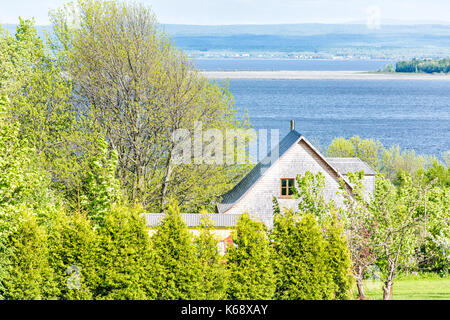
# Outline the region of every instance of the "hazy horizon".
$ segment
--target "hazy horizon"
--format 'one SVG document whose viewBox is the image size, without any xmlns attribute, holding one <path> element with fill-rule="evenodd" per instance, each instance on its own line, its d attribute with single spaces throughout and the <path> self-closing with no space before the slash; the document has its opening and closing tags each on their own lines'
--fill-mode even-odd
<svg viewBox="0 0 450 320">
<path fill-rule="evenodd" d="M 365 24 L 369 22 L 377 24 L 450 24 L 448 13 L 450 9 L 450 2 L 445 0 L 430 0 L 426 2 L 419 0 L 313 0 L 240 0 L 218 1 L 192 0 L 188 2 L 181 0 L 141 0 L 136 2 L 148 5 L 152 8 L 161 24 L 170 24 L 204 26 L 239 25 L 319 24 Z M 67 0 L 45 0 L 41 1 L 29 0 L 18 0 L 14 2 L 4 2 L 0 10 L 0 24 L 16 24 L 19 16 L 26 18 L 34 17 L 37 25 L 49 25 L 48 11 L 61 7 Z"/>
</svg>

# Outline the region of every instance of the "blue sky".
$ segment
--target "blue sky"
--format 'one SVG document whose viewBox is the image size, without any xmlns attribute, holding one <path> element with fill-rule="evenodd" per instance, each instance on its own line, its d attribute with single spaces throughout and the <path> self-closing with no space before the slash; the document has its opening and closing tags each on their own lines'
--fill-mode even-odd
<svg viewBox="0 0 450 320">
<path fill-rule="evenodd" d="M 446 22 L 450 24 L 450 0 L 445 0 L 135 0 L 150 5 L 161 23 L 198 24 L 262 24 L 319 22 L 326 23 L 365 22 L 368 16 L 376 13 L 380 18 L 382 23 L 389 23 L 393 21 L 422 22 Z M 67 0 L 0 0 L 0 23 L 16 23 L 19 15 L 26 18 L 35 17 L 37 24 L 44 25 L 49 23 L 48 16 L 48 10 L 61 6 Z"/>
</svg>

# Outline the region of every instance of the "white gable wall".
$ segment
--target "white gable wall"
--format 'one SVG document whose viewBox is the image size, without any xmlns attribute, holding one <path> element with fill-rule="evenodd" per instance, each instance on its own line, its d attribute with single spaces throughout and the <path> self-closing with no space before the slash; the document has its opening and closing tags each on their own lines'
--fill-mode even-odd
<svg viewBox="0 0 450 320">
<path fill-rule="evenodd" d="M 272 226 L 272 219 L 273 215 L 272 204 L 272 197 L 276 196 L 281 208 L 286 207 L 296 209 L 299 200 L 285 199 L 280 199 L 280 178 L 294 178 L 299 174 L 305 174 L 308 170 L 314 174 L 322 172 L 325 177 L 326 186 L 324 190 L 324 195 L 326 200 L 335 200 L 338 205 L 342 205 L 342 197 L 336 194 L 339 189 L 339 182 L 326 164 L 318 157 L 316 153 L 309 148 L 304 141 L 301 141 L 294 145 L 274 164 L 261 177 L 233 207 L 229 209 L 226 213 L 239 214 L 246 212 L 253 216 L 258 218 L 269 226 Z"/>
<path fill-rule="evenodd" d="M 363 179 L 364 191 L 365 200 L 369 202 L 371 201 L 371 196 L 374 194 L 375 190 L 375 175 L 365 175 Z"/>
</svg>

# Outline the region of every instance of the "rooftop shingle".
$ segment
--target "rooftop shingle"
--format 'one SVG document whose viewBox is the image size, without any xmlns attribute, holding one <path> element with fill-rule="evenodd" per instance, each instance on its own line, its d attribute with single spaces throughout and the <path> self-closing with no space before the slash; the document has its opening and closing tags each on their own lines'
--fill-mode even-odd
<svg viewBox="0 0 450 320">
<path fill-rule="evenodd" d="M 289 134 L 285 136 L 278 146 L 272 149 L 267 156 L 254 167 L 235 187 L 228 192 L 222 196 L 222 201 L 216 205 L 219 212 L 224 212 L 233 206 L 236 201 L 240 199 L 251 186 L 262 176 L 264 172 L 294 144 L 301 138 L 301 134 L 294 130 L 291 130 Z M 278 153 L 277 150 L 278 147 Z"/>
<path fill-rule="evenodd" d="M 365 162 L 358 158 L 354 157 L 352 158 L 325 158 L 327 162 L 343 175 L 345 175 L 349 172 L 355 172 L 364 171 L 364 175 L 373 175 L 377 173 Z"/>
<path fill-rule="evenodd" d="M 240 216 L 239 214 L 209 214 L 209 216 L 213 222 L 214 227 L 221 228 L 228 228 L 236 225 L 237 221 Z M 186 224 L 190 227 L 197 227 L 200 225 L 200 221 L 203 214 L 195 213 L 185 213 L 181 215 Z M 148 227 L 154 227 L 158 225 L 164 217 L 166 213 L 144 213 L 146 221 Z"/>
</svg>

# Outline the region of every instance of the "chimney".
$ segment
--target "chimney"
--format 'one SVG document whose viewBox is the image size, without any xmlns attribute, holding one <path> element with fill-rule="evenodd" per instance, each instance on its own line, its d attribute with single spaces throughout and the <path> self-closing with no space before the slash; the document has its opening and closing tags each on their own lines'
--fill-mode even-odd
<svg viewBox="0 0 450 320">
<path fill-rule="evenodd" d="M 290 120 L 290 130 L 293 131 L 295 130 L 295 121 L 294 120 Z"/>
</svg>

